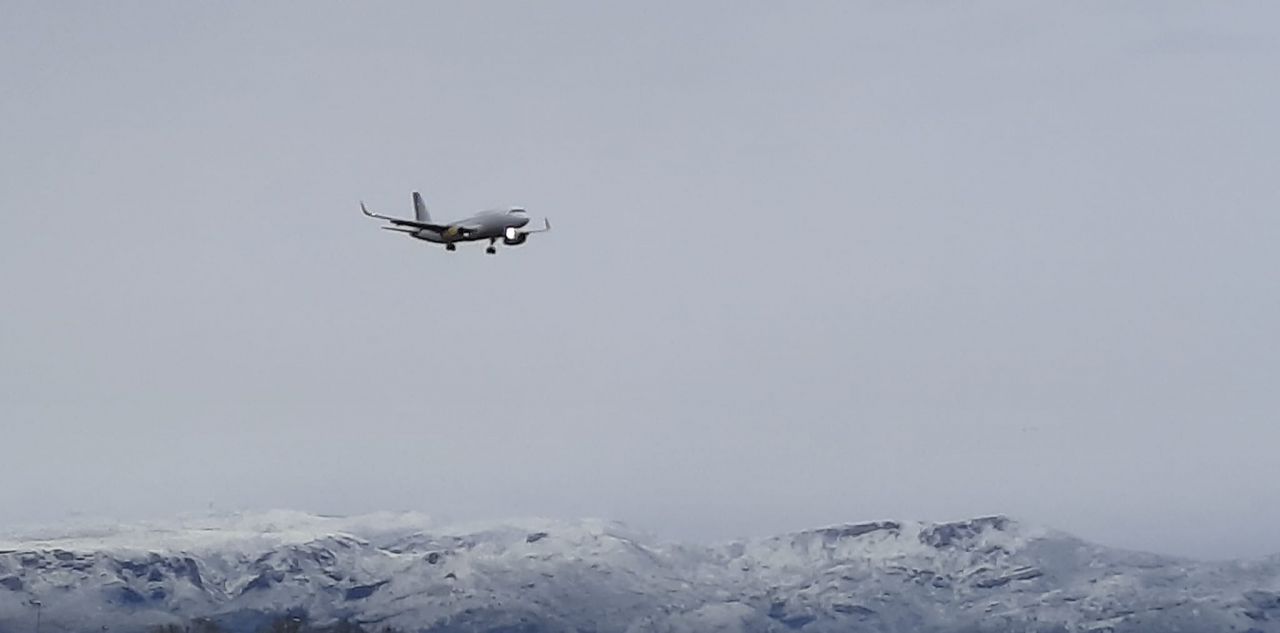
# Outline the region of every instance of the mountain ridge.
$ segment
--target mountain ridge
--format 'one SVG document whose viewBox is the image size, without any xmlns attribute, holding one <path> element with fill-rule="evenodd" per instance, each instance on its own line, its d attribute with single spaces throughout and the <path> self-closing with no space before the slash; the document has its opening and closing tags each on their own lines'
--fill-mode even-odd
<svg viewBox="0 0 1280 633">
<path fill-rule="evenodd" d="M 89 630 L 139 630 L 206 617 L 237 633 L 260 630 L 271 618 L 287 613 L 316 624 L 343 622 L 408 631 L 769 631 L 1207 631 L 1280 632 L 1280 555 L 1251 561 L 1205 562 L 1109 548 L 1000 515 L 950 522 L 879 521 L 841 524 L 761 538 L 702 545 L 663 542 L 612 521 L 535 519 L 448 526 L 419 513 L 384 513 L 341 518 L 277 511 L 196 517 L 119 526 L 23 528 L 0 536 L 0 632 L 27 630 L 38 601 L 45 632 Z"/>
</svg>

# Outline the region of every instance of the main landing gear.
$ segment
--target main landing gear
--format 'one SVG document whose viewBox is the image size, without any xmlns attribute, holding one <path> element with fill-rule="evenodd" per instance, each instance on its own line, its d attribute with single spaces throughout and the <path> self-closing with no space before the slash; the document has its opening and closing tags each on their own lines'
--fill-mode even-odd
<svg viewBox="0 0 1280 633">
<path fill-rule="evenodd" d="M 491 255 L 496 254 L 496 248 L 495 244 L 496 242 L 496 238 L 490 239 L 490 245 L 486 249 L 486 253 Z"/>
</svg>

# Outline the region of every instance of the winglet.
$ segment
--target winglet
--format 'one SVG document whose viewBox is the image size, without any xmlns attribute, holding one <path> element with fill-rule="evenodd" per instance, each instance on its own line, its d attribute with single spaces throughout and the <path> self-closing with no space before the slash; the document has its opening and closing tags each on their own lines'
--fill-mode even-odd
<svg viewBox="0 0 1280 633">
<path fill-rule="evenodd" d="M 360 202 L 361 211 L 368 217 L 396 222 L 397 220 L 394 218 L 376 213 L 369 210 L 363 201 Z"/>
</svg>

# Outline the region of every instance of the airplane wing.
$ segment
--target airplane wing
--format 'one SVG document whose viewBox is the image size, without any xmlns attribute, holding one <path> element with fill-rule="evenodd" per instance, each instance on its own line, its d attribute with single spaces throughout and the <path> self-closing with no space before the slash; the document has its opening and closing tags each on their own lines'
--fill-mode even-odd
<svg viewBox="0 0 1280 633">
<path fill-rule="evenodd" d="M 444 225 L 438 230 L 445 239 L 454 239 L 458 237 L 464 237 L 483 228 L 479 226 L 463 225 L 456 225 Z"/>
<path fill-rule="evenodd" d="M 406 219 L 396 218 L 379 214 L 369 211 L 362 201 L 361 204 L 361 210 L 366 216 L 388 221 L 398 226 L 406 226 L 423 229 L 427 229 L 443 233 L 450 231 L 464 235 L 476 231 L 474 227 L 457 226 L 445 224 L 439 224 Z"/>
</svg>

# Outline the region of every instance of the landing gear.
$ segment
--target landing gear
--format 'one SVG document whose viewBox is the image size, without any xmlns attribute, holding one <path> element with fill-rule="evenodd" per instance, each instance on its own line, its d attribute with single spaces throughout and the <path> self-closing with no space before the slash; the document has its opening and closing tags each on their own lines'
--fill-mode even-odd
<svg viewBox="0 0 1280 633">
<path fill-rule="evenodd" d="M 491 255 L 496 254 L 496 248 L 495 244 L 496 242 L 496 238 L 490 238 L 490 245 L 486 249 L 486 253 Z"/>
<path fill-rule="evenodd" d="M 456 245 L 452 243 L 447 243 L 445 247 L 447 251 L 456 251 Z"/>
</svg>

